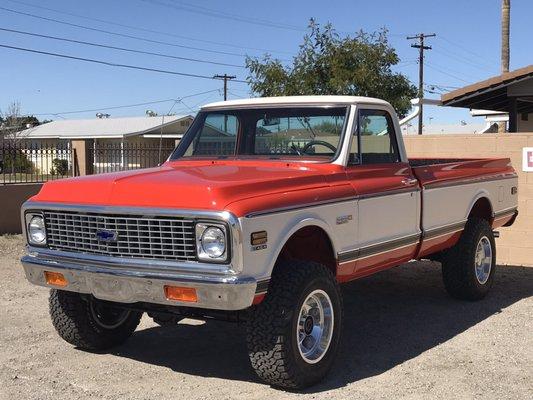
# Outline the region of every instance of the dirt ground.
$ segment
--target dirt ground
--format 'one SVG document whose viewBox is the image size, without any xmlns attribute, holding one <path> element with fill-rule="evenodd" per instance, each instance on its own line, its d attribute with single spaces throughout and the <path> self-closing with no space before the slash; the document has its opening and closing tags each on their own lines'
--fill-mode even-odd
<svg viewBox="0 0 533 400">
<path fill-rule="evenodd" d="M 72 347 L 57 336 L 49 320 L 46 289 L 32 286 L 25 281 L 19 260 L 23 250 L 21 236 L 0 237 L 0 399 L 27 399 L 279 399 L 305 398 L 316 399 L 429 399 L 533 399 L 533 268 L 499 267 L 493 291 L 484 301 L 473 303 L 454 301 L 443 290 L 438 263 L 411 263 L 347 285 L 343 290 L 346 308 L 343 341 L 337 362 L 325 382 L 302 393 L 291 393 L 277 390 L 259 382 L 249 366 L 242 329 L 235 324 L 212 321 L 205 323 L 186 319 L 176 327 L 160 328 L 145 316 L 137 331 L 127 343 L 106 354 L 87 353 Z"/>
</svg>

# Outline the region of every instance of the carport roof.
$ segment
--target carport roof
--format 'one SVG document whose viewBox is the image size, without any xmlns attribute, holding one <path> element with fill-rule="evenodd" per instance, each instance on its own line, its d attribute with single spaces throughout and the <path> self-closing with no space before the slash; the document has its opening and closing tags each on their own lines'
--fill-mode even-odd
<svg viewBox="0 0 533 400">
<path fill-rule="evenodd" d="M 442 95 L 441 100 L 443 105 L 448 106 L 509 112 L 509 97 L 508 88 L 513 85 L 530 80 L 533 82 L 533 64 L 525 67 L 496 76 L 458 89 Z M 533 112 L 533 92 L 530 99 L 528 96 L 522 96 L 518 105 L 517 112 Z"/>
</svg>

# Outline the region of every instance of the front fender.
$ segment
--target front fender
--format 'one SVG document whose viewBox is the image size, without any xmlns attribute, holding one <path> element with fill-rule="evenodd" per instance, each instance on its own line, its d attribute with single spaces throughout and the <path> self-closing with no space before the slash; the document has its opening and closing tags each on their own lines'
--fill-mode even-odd
<svg viewBox="0 0 533 400">
<path fill-rule="evenodd" d="M 269 277 L 284 246 L 291 237 L 300 229 L 311 226 L 316 226 L 325 232 L 330 241 L 335 254 L 347 249 L 357 241 L 357 228 L 355 214 L 357 204 L 351 201 L 325 205 L 314 208 L 301 209 L 252 217 L 243 217 L 240 224 L 243 228 L 243 251 L 244 271 L 260 280 Z M 267 230 L 268 238 L 267 247 L 257 250 L 252 247 L 250 241 L 250 235 L 254 232 L 262 231 Z M 352 215 L 348 223 L 337 224 L 337 217 L 346 215 Z"/>
</svg>

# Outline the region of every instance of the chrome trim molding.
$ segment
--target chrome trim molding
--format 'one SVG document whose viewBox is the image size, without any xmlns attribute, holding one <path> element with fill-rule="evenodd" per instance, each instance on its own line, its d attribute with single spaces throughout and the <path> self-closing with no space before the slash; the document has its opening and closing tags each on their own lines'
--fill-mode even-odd
<svg viewBox="0 0 533 400">
<path fill-rule="evenodd" d="M 265 279 L 257 281 L 256 295 L 266 293 L 268 289 L 270 281 L 270 278 L 266 278 L 268 279 Z"/>
<path fill-rule="evenodd" d="M 509 207 L 511 208 L 507 208 L 494 213 L 493 214 L 493 218 L 497 219 L 515 214 L 516 213 L 518 212 L 517 207 Z"/>
<path fill-rule="evenodd" d="M 337 259 L 340 264 L 366 258 L 384 253 L 390 251 L 410 246 L 419 243 L 420 239 L 420 234 L 414 234 L 383 242 L 376 243 L 359 248 L 338 253 Z"/>
<path fill-rule="evenodd" d="M 35 285 L 50 287 L 55 287 L 46 283 L 44 275 L 44 270 L 63 273 L 69 284 L 59 289 L 63 290 L 91 294 L 99 299 L 123 303 L 147 302 L 159 304 L 227 310 L 238 310 L 247 308 L 251 305 L 256 292 L 257 284 L 254 278 L 242 276 L 231 276 L 187 274 L 168 271 L 156 271 L 122 268 L 106 265 L 91 265 L 84 262 L 68 262 L 49 258 L 26 255 L 21 260 L 28 280 Z M 195 288 L 198 296 L 198 301 L 194 303 L 169 300 L 165 297 L 164 285 L 175 285 Z"/>
<path fill-rule="evenodd" d="M 277 213 L 279 213 L 302 209 L 314 207 L 325 205 L 341 203 L 353 201 L 359 199 L 355 196 L 353 197 L 348 197 L 337 199 L 332 199 L 314 202 L 303 204 L 270 209 L 262 211 L 252 212 L 245 215 L 245 218 L 251 218 Z"/>
<path fill-rule="evenodd" d="M 375 193 L 365 194 L 359 195 L 357 198 L 360 200 L 379 197 L 384 197 L 384 196 L 401 194 L 410 193 L 416 193 L 421 191 L 421 189 L 417 187 L 405 187 L 407 188 L 403 188 L 386 191 L 379 192 Z"/>
<path fill-rule="evenodd" d="M 445 181 L 441 182 L 437 182 L 424 185 L 423 189 L 427 190 L 431 189 L 448 187 L 453 186 L 459 186 L 471 184 L 480 183 L 491 181 L 496 181 L 510 179 L 517 179 L 519 175 L 513 174 L 514 175 L 505 174 L 507 175 L 497 176 L 475 177 L 456 180 Z"/>
<path fill-rule="evenodd" d="M 252 212 L 245 215 L 245 218 L 251 218 L 276 213 L 286 212 L 295 210 L 308 208 L 332 204 L 361 200 L 366 199 L 386 196 L 407 193 L 416 193 L 421 191 L 420 188 L 404 188 L 387 191 L 384 191 L 370 194 L 346 197 L 336 199 L 332 199 L 284 207 L 270 209 L 262 211 Z"/>
<path fill-rule="evenodd" d="M 458 222 L 434 228 L 428 229 L 423 231 L 422 236 L 422 240 L 428 240 L 443 236 L 463 230 L 466 224 L 467 220 L 463 220 Z"/>
</svg>

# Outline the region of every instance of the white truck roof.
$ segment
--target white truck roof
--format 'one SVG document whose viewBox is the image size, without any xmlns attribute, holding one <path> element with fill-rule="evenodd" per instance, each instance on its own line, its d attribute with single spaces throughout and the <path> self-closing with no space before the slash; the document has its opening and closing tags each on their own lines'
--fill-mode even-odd
<svg viewBox="0 0 533 400">
<path fill-rule="evenodd" d="M 318 105 L 323 104 L 351 104 L 358 103 L 382 105 L 390 106 L 390 104 L 383 100 L 369 97 L 355 96 L 345 96 L 324 95 L 320 96 L 291 96 L 269 97 L 252 98 L 217 102 L 211 103 L 203 106 L 201 110 L 237 107 L 256 106 L 281 105 L 310 105 L 314 104 Z"/>
</svg>

